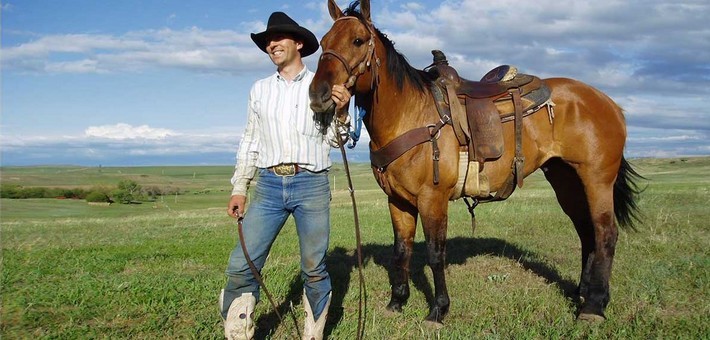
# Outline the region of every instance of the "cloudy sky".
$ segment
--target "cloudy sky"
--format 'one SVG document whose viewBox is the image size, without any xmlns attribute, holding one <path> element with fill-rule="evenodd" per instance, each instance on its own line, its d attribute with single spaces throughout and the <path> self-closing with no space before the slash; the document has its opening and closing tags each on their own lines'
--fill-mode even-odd
<svg viewBox="0 0 710 340">
<path fill-rule="evenodd" d="M 252 43 L 249 33 L 264 31 L 270 12 L 284 11 L 321 38 L 331 24 L 325 0 L 296 2 L 284 0 L 237 1 L 155 0 L 96 1 L 92 0 L 2 0 L 2 110 L 0 124 L 2 165 L 67 164 L 92 165 L 205 164 L 233 164 L 235 150 L 245 125 L 246 98 L 252 82 L 275 71 L 268 58 Z M 610 95 L 626 110 L 629 135 L 626 150 L 627 157 L 664 157 L 710 155 L 710 3 L 706 0 L 621 0 L 569 1 L 547 0 L 526 1 L 422 0 L 418 1 L 372 0 L 374 25 L 389 36 L 414 67 L 423 68 L 431 62 L 430 49 L 445 50 L 452 64 L 464 77 L 476 79 L 498 64 L 514 64 L 524 73 L 575 78 L 593 85 Z M 361 142 L 353 155 L 366 161 L 365 142 Z M 316 56 L 305 59 L 309 68 L 315 70 Z M 339 0 L 341 7 L 350 2 Z"/>
</svg>

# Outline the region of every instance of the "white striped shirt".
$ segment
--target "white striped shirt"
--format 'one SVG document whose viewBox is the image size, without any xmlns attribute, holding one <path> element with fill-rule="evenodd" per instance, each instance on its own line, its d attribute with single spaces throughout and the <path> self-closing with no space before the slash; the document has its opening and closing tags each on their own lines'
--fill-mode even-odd
<svg viewBox="0 0 710 340">
<path fill-rule="evenodd" d="M 328 169 L 332 164 L 329 156 L 331 145 L 329 141 L 334 133 L 330 127 L 326 136 L 320 133 L 313 112 L 310 108 L 309 87 L 315 75 L 305 67 L 290 83 L 277 72 L 269 77 L 256 81 L 250 92 L 247 111 L 248 115 L 246 130 L 238 148 L 235 170 L 231 181 L 233 185 L 232 195 L 245 195 L 257 168 L 266 168 L 284 163 L 297 163 L 304 169 L 316 172 Z"/>
</svg>

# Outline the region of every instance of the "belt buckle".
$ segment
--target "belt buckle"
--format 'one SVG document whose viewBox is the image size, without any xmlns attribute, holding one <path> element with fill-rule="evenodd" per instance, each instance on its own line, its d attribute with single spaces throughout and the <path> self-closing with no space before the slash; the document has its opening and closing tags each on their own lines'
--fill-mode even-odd
<svg viewBox="0 0 710 340">
<path fill-rule="evenodd" d="M 294 176 L 296 173 L 296 168 L 294 164 L 280 164 L 278 165 L 273 167 L 273 170 L 276 175 L 281 176 Z"/>
</svg>

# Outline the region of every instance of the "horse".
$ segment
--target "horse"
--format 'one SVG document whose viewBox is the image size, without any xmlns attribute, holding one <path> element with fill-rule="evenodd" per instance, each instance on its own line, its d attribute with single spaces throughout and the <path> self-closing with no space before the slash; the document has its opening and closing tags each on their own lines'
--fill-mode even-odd
<svg viewBox="0 0 710 340">
<path fill-rule="evenodd" d="M 622 109 L 604 93 L 580 81 L 564 78 L 549 78 L 542 81 L 549 87 L 554 109 L 549 105 L 521 120 L 523 165 L 518 170 L 518 181 L 540 168 L 552 187 L 562 210 L 572 221 L 581 242 L 581 273 L 577 293 L 579 297 L 577 320 L 601 321 L 606 319 L 604 311 L 610 300 L 610 279 L 618 233 L 617 222 L 622 228 L 635 230 L 634 223 L 638 221 L 638 187 L 635 181 L 642 177 L 632 167 L 623 154 L 626 136 L 625 120 Z M 345 84 L 352 90 L 356 106 L 366 111 L 363 121 L 369 133 L 371 152 L 377 151 L 409 131 L 437 124 L 440 120 L 432 93 L 434 79 L 429 72 L 413 68 L 390 40 L 372 24 L 369 0 L 355 1 L 342 11 L 333 0 L 327 0 L 329 13 L 334 22 L 321 41 L 322 52 L 309 93 L 314 114 L 333 115 L 330 90 L 334 84 Z M 409 297 L 409 268 L 418 217 L 422 224 L 427 252 L 426 258 L 433 275 L 434 293 L 425 321 L 440 326 L 451 305 L 445 275 L 448 202 L 454 193 L 459 174 L 459 153 L 461 146 L 452 127 L 446 124 L 436 134 L 436 143 L 420 143 L 400 155 L 385 167 L 373 167 L 373 173 L 386 194 L 394 235 L 394 253 L 389 274 L 391 297 L 386 309 L 393 312 L 401 312 Z M 482 165 L 481 174 L 487 177 L 491 193 L 504 190 L 516 157 L 514 148 L 506 147 L 501 156 Z M 514 123 L 502 123 L 504 145 L 516 145 Z M 439 151 L 439 157 L 432 157 L 434 151 Z"/>
</svg>

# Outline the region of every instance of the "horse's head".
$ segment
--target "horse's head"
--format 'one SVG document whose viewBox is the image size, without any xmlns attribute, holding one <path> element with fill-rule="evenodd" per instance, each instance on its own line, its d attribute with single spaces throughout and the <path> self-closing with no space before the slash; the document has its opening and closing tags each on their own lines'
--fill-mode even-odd
<svg viewBox="0 0 710 340">
<path fill-rule="evenodd" d="M 373 59 L 377 59 L 375 52 L 375 32 L 370 19 L 370 11 L 369 0 L 365 0 L 360 3 L 360 12 L 353 11 L 358 2 L 353 3 L 347 11 L 347 15 L 337 5 L 334 0 L 328 0 L 328 8 L 334 24 L 321 40 L 321 45 L 323 52 L 320 57 L 315 75 L 310 87 L 311 109 L 318 114 L 333 114 L 335 105 L 331 97 L 331 89 L 334 84 L 343 84 L 350 89 L 354 87 L 372 86 L 371 82 L 375 77 L 376 68 L 371 66 Z M 371 69 L 371 74 L 366 74 L 367 69 Z"/>
</svg>

